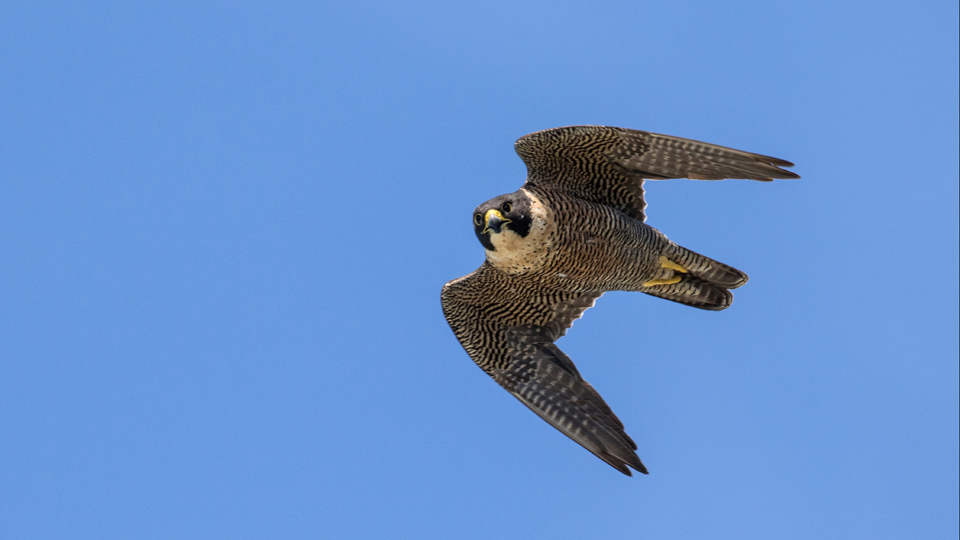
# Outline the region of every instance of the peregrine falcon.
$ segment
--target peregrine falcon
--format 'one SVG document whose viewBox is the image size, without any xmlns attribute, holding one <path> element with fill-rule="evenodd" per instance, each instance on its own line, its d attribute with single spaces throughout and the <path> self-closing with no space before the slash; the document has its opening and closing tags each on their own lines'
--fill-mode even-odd
<svg viewBox="0 0 960 540">
<path fill-rule="evenodd" d="M 476 236 L 486 251 L 486 261 L 473 273 L 446 283 L 441 292 L 442 310 L 457 339 L 477 365 L 537 415 L 611 466 L 629 476 L 632 468 L 646 475 L 647 469 L 636 454 L 637 447 L 609 406 L 554 342 L 606 291 L 636 291 L 702 309 L 723 310 L 732 303 L 732 290 L 747 282 L 746 273 L 679 246 L 645 222 L 644 180 L 682 178 L 703 180 L 744 179 L 767 181 L 800 177 L 781 168 L 794 165 L 780 159 L 673 136 L 606 126 L 571 126 L 535 132 L 518 139 L 514 148 L 529 170 L 526 182 L 517 192 L 501 195 L 478 206 L 471 216 Z"/>
</svg>

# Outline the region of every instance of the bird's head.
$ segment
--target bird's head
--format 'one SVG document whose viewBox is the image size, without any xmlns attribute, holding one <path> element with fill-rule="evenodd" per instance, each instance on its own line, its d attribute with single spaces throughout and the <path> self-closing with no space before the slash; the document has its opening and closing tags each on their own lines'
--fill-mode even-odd
<svg viewBox="0 0 960 540">
<path fill-rule="evenodd" d="M 532 221 L 531 210 L 531 202 L 528 196 L 521 191 L 499 196 L 487 201 L 476 208 L 473 214 L 473 222 L 476 236 L 488 251 L 496 251 L 496 247 L 505 237 L 514 235 L 520 238 L 525 238 L 529 234 Z"/>
</svg>

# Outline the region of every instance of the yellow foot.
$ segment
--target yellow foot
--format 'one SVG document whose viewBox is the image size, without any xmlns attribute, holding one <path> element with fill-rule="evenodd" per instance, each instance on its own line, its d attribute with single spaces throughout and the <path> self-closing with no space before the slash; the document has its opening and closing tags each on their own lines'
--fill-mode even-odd
<svg viewBox="0 0 960 540">
<path fill-rule="evenodd" d="M 660 264 L 662 268 L 674 270 L 683 273 L 687 273 L 688 269 L 670 260 L 666 257 L 661 255 L 660 258 Z"/>
<path fill-rule="evenodd" d="M 648 281 L 642 284 L 643 287 L 647 287 L 659 285 L 668 285 L 677 283 L 681 281 L 681 276 L 674 276 L 669 278 L 663 279 L 656 279 Z"/>
</svg>

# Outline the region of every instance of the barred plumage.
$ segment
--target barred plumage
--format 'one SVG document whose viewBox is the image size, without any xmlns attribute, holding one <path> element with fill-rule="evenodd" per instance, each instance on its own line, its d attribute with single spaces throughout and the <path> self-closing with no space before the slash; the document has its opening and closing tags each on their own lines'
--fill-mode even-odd
<svg viewBox="0 0 960 540">
<path fill-rule="evenodd" d="M 494 198 L 475 209 L 474 228 L 488 258 L 475 272 L 446 284 L 440 294 L 444 314 L 460 343 L 479 366 L 519 400 L 553 426 L 623 473 L 648 472 L 635 453 L 637 446 L 624 431 L 622 423 L 554 342 L 607 290 L 638 291 L 703 309 L 723 310 L 733 301 L 730 291 L 748 281 L 745 273 L 674 244 L 657 230 L 645 224 L 643 179 L 691 178 L 708 180 L 734 178 L 769 181 L 775 178 L 800 178 L 778 167 L 793 165 L 783 160 L 686 139 L 620 128 L 597 126 L 576 126 L 535 132 L 516 141 L 516 151 L 528 167 L 527 181 L 519 191 Z"/>
</svg>

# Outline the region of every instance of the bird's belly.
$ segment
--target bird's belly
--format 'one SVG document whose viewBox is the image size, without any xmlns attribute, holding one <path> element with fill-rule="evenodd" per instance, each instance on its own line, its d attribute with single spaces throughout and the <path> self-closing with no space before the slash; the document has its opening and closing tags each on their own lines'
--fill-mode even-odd
<svg viewBox="0 0 960 540">
<path fill-rule="evenodd" d="M 636 227 L 607 229 L 604 234 L 593 234 L 588 231 L 578 231 L 564 236 L 563 242 L 558 242 L 556 254 L 542 270 L 543 279 L 552 281 L 555 287 L 568 290 L 589 291 L 636 290 L 639 285 L 655 277 L 660 273 L 659 255 L 667 239 L 654 229 L 644 226 L 646 230 L 639 231 Z"/>
<path fill-rule="evenodd" d="M 568 259 L 559 260 L 557 265 L 551 265 L 542 275 L 556 281 L 556 287 L 562 289 L 585 291 L 629 290 L 634 288 L 634 284 L 648 280 L 657 271 L 656 262 L 648 253 L 638 252 L 629 253 L 625 250 L 617 252 L 603 252 L 591 254 L 587 261 L 572 261 Z"/>
</svg>

